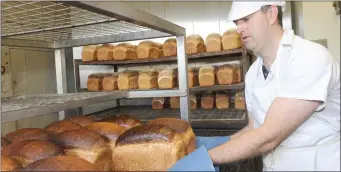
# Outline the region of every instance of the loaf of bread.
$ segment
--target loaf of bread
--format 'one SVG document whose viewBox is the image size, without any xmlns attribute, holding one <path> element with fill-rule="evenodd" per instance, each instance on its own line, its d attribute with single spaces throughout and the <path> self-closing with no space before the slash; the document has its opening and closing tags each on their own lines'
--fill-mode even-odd
<svg viewBox="0 0 341 172">
<path fill-rule="evenodd" d="M 95 132 L 106 138 L 107 142 L 108 145 L 112 153 L 113 149 L 114 150 L 117 138 L 126 130 L 123 127 L 113 123 L 105 122 L 95 122 L 97 123 L 93 123 L 85 127 L 86 128 Z M 111 170 L 113 169 L 112 158 L 111 158 L 109 163 L 110 169 Z"/>
<path fill-rule="evenodd" d="M 1 150 L 4 146 L 5 147 L 11 144 L 11 142 L 9 140 L 2 137 L 1 138 Z"/>
<path fill-rule="evenodd" d="M 222 38 L 220 34 L 216 33 L 213 33 L 209 34 L 206 38 L 205 42 L 206 46 L 206 51 L 209 52 L 214 52 L 221 51 L 223 47 L 222 46 Z"/>
<path fill-rule="evenodd" d="M 101 171 L 109 171 L 110 168 L 111 150 L 109 146 L 104 137 L 97 133 L 89 129 L 83 128 L 78 129 L 66 131 L 59 134 L 53 138 L 53 141 L 64 148 L 64 151 L 67 156 L 75 156 L 83 159 L 88 161 L 93 164 Z"/>
<path fill-rule="evenodd" d="M 104 74 L 102 73 L 96 73 L 89 75 L 87 81 L 87 89 L 90 91 L 98 91 L 103 90 L 103 86 L 102 83 L 104 76 Z"/>
<path fill-rule="evenodd" d="M 23 141 L 14 143 L 5 148 L 2 152 L 5 155 L 10 156 L 19 161 L 22 165 L 24 167 L 31 163 L 32 163 L 38 160 L 54 156 L 59 156 L 64 154 L 63 149 L 59 146 L 49 141 L 45 140 L 25 140 Z"/>
<path fill-rule="evenodd" d="M 215 98 L 214 94 L 210 93 L 209 93 L 202 95 L 201 100 L 201 107 L 204 109 L 212 109 L 214 108 Z"/>
<path fill-rule="evenodd" d="M 114 60 L 124 60 L 137 59 L 137 48 L 136 46 L 129 43 L 120 43 L 114 48 L 113 53 Z"/>
<path fill-rule="evenodd" d="M 215 98 L 216 108 L 219 109 L 228 109 L 229 107 L 229 96 L 226 94 L 221 93 L 217 93 L 215 97 L 216 99 Z"/>
<path fill-rule="evenodd" d="M 82 126 L 76 123 L 69 120 L 64 120 L 60 121 L 56 121 L 50 124 L 45 127 L 44 126 L 44 131 L 49 134 L 50 137 L 54 136 L 65 131 L 71 130 L 78 129 L 82 128 Z"/>
<path fill-rule="evenodd" d="M 82 116 L 72 116 L 67 118 L 67 120 L 69 120 L 82 126 L 83 127 L 88 125 L 92 123 L 95 123 L 96 121 L 90 117 L 81 115 Z"/>
<path fill-rule="evenodd" d="M 165 104 L 165 98 L 163 97 L 156 97 L 158 98 L 153 98 L 152 101 L 152 109 L 163 109 Z"/>
<path fill-rule="evenodd" d="M 1 154 L 1 171 L 17 171 L 22 169 L 23 168 L 19 161 L 18 161 L 15 159 L 9 156 L 7 156 L 3 154 Z"/>
<path fill-rule="evenodd" d="M 139 72 L 138 84 L 139 88 L 140 89 L 145 90 L 149 89 L 153 89 L 158 88 L 158 72 L 156 70 L 153 70 L 149 71 L 143 71 Z"/>
<path fill-rule="evenodd" d="M 35 162 L 30 164 L 21 170 L 22 171 L 31 171 L 29 172 L 36 171 L 100 171 L 96 166 L 85 160 L 77 157 L 71 156 L 54 156 L 56 157 L 51 157 L 39 160 Z"/>
<path fill-rule="evenodd" d="M 193 35 L 189 35 L 186 39 L 186 54 L 191 54 L 202 53 L 206 51 L 205 43 L 203 39 L 200 35 L 196 34 L 191 34 Z"/>
<path fill-rule="evenodd" d="M 159 89 L 170 89 L 176 87 L 178 85 L 177 70 L 175 69 L 162 69 L 158 74 L 158 85 Z"/>
<path fill-rule="evenodd" d="M 219 66 L 216 72 L 216 75 L 218 83 L 222 85 L 229 84 L 233 84 L 238 82 L 238 77 L 237 68 L 233 67 L 232 65 L 226 64 L 225 65 Z"/>
<path fill-rule="evenodd" d="M 191 153 L 192 152 L 196 149 L 196 142 L 195 135 L 192 128 L 189 123 L 183 120 L 176 118 L 158 118 L 147 122 L 150 124 L 160 124 L 165 125 L 169 127 L 177 132 L 182 136 L 184 144 L 183 143 L 186 155 Z"/>
<path fill-rule="evenodd" d="M 170 97 L 170 106 L 172 109 L 176 109 L 180 108 L 180 98 L 178 97 Z M 189 97 L 189 103 L 190 109 L 196 109 L 197 107 L 197 99 L 195 95 L 194 94 L 190 94 Z"/>
<path fill-rule="evenodd" d="M 180 159 L 185 156 L 186 150 L 183 148 L 185 147 L 184 142 L 180 133 L 165 124 L 145 124 L 130 129 L 121 134 L 117 140 L 115 148 L 113 154 L 113 171 L 166 171 L 172 166 Z"/>
<path fill-rule="evenodd" d="M 47 133 L 41 129 L 37 128 L 23 128 L 9 133 L 4 136 L 4 138 L 10 141 L 11 143 L 18 142 L 25 140 L 48 140 L 48 138 L 49 138 Z"/>
<path fill-rule="evenodd" d="M 134 127 L 141 125 L 142 123 L 141 121 L 129 115 L 125 115 L 123 114 L 121 115 L 111 116 L 100 121 L 105 122 L 109 122 L 114 123 L 120 126 L 121 126 L 127 130 Z"/>
<path fill-rule="evenodd" d="M 241 36 L 237 31 L 236 29 L 229 29 L 223 33 L 222 39 L 223 49 L 226 50 L 230 50 L 240 48 L 244 45 L 243 44 L 241 38 Z"/>
<path fill-rule="evenodd" d="M 114 73 L 109 73 L 105 74 L 102 82 L 103 88 L 103 90 L 109 91 L 112 90 L 116 90 L 118 89 L 118 85 L 117 81 L 118 79 L 118 74 Z"/>
<path fill-rule="evenodd" d="M 166 40 L 163 45 L 163 50 L 164 56 L 168 57 L 171 56 L 176 56 L 177 54 L 177 40 L 174 38 L 170 38 Z"/>
<path fill-rule="evenodd" d="M 245 95 L 244 91 L 239 91 L 241 92 L 237 92 L 235 95 L 234 102 L 235 100 L 235 108 L 238 109 L 243 110 L 247 109 L 245 107 Z"/>
<path fill-rule="evenodd" d="M 216 77 L 215 72 L 216 74 L 216 68 L 213 66 L 204 66 L 199 69 L 199 85 L 202 86 L 211 86 L 215 85 L 216 81 Z"/>
<path fill-rule="evenodd" d="M 180 107 L 180 98 L 178 97 L 170 97 L 170 108 L 175 109 L 181 108 Z"/>
<path fill-rule="evenodd" d="M 139 72 L 135 71 L 124 71 L 119 73 L 117 81 L 118 85 L 118 89 L 120 90 L 124 90 L 137 89 L 139 88 L 138 84 Z"/>
<path fill-rule="evenodd" d="M 198 70 L 195 68 L 189 68 L 188 71 L 188 87 L 191 88 L 198 85 L 199 83 L 198 74 Z"/>
<path fill-rule="evenodd" d="M 156 58 L 160 58 L 162 54 L 161 49 L 162 49 L 161 45 L 152 41 L 147 40 L 145 41 L 140 42 L 137 48 L 137 58 L 141 59 Z"/>
<path fill-rule="evenodd" d="M 84 46 L 83 45 L 81 54 L 82 60 L 83 61 L 94 61 L 98 60 L 97 56 L 97 52 L 99 48 L 99 46 L 94 45 L 90 45 L 88 46 Z"/>
<path fill-rule="evenodd" d="M 97 51 L 97 57 L 99 61 L 113 60 L 114 59 L 113 56 L 113 51 L 115 47 L 114 45 L 110 44 L 104 44 L 100 46 Z"/>
</svg>

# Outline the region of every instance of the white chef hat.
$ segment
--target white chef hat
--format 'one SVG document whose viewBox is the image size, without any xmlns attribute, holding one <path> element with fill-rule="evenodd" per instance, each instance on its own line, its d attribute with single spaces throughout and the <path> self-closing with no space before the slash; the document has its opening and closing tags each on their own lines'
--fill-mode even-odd
<svg viewBox="0 0 341 172">
<path fill-rule="evenodd" d="M 228 22 L 231 22 L 235 20 L 243 18 L 257 11 L 262 7 L 268 5 L 272 5 L 281 6 L 283 12 L 285 9 L 285 1 L 254 1 L 244 2 L 234 1 L 232 4 L 231 9 L 228 16 Z"/>
</svg>

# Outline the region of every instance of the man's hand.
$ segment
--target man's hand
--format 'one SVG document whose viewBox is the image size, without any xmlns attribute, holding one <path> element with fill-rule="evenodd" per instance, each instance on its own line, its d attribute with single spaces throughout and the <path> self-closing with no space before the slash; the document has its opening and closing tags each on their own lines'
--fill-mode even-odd
<svg viewBox="0 0 341 172">
<path fill-rule="evenodd" d="M 221 145 L 210 150 L 209 151 L 210 156 L 215 164 L 229 163 L 238 161 L 258 156 L 273 149 L 279 145 L 282 141 L 290 135 L 313 114 L 320 104 L 320 102 L 288 98 L 276 98 L 273 102 L 268 111 L 266 117 L 264 124 L 259 128 L 250 130 L 241 135 L 237 138 L 229 141 Z"/>
</svg>

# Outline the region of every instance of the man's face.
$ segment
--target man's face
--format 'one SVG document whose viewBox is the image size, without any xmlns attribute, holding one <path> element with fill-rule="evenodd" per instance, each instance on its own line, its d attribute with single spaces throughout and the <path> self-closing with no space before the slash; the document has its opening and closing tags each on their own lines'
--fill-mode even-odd
<svg viewBox="0 0 341 172">
<path fill-rule="evenodd" d="M 267 33 L 270 27 L 269 23 L 267 19 L 266 13 L 262 13 L 260 10 L 250 15 L 236 21 L 234 22 L 237 26 L 237 32 L 241 35 L 242 39 L 243 42 L 246 48 L 254 52 L 259 52 L 263 47 L 266 41 L 267 37 Z"/>
</svg>

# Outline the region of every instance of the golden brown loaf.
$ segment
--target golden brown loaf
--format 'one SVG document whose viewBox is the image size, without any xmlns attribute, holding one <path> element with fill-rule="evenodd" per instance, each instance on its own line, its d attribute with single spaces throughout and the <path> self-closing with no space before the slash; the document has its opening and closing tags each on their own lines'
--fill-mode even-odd
<svg viewBox="0 0 341 172">
<path fill-rule="evenodd" d="M 170 97 L 170 108 L 175 109 L 181 108 L 180 107 L 180 98 L 178 97 Z"/>
<path fill-rule="evenodd" d="M 228 109 L 229 107 L 229 96 L 226 94 L 221 93 L 217 93 L 215 98 L 216 98 L 215 102 L 216 104 L 216 108 L 219 109 Z"/>
<path fill-rule="evenodd" d="M 118 74 L 114 73 L 107 73 L 109 74 L 105 74 L 102 82 L 103 88 L 103 90 L 107 90 L 108 91 L 112 90 L 116 90 L 118 89 L 118 85 L 117 81 L 118 77 Z"/>
<path fill-rule="evenodd" d="M 128 129 L 141 125 L 142 123 L 141 121 L 129 115 L 123 115 L 123 114 L 121 115 L 111 116 L 102 120 L 102 122 L 111 122 L 123 127 L 124 128 L 127 130 Z"/>
<path fill-rule="evenodd" d="M 114 60 L 123 60 L 136 59 L 137 57 L 136 46 L 133 45 L 129 43 L 120 43 L 114 48 L 113 53 Z"/>
<path fill-rule="evenodd" d="M 214 108 L 214 104 L 215 98 L 214 94 L 208 93 L 209 94 L 204 94 L 201 98 L 201 107 L 204 109 L 212 109 Z"/>
<path fill-rule="evenodd" d="M 19 161 L 24 167 L 28 165 L 29 164 L 41 159 L 50 157 L 63 155 L 63 149 L 59 146 L 49 141 L 45 140 L 24 140 L 26 141 L 19 142 L 12 144 L 6 148 L 3 153 L 8 156 L 10 156 Z"/>
<path fill-rule="evenodd" d="M 186 155 L 192 152 L 196 149 L 196 142 L 195 135 L 189 123 L 183 120 L 176 118 L 158 118 L 147 122 L 150 124 L 161 124 L 169 126 L 171 128 L 177 132 L 180 133 L 183 138 L 185 153 Z"/>
<path fill-rule="evenodd" d="M 156 97 L 158 98 L 153 98 L 152 101 L 152 109 L 163 109 L 164 107 L 165 102 L 165 98 L 163 97 Z"/>
<path fill-rule="evenodd" d="M 140 71 L 138 81 L 139 89 L 147 90 L 145 89 L 153 89 L 158 88 L 158 72 L 156 70 L 153 70 L 149 71 Z"/>
<path fill-rule="evenodd" d="M 65 131 L 71 130 L 78 129 L 82 128 L 82 126 L 76 123 L 69 120 L 64 120 L 60 121 L 57 121 L 50 124 L 45 127 L 44 126 L 44 131 L 50 135 L 50 136 L 54 136 Z"/>
<path fill-rule="evenodd" d="M 1 137 L 1 148 L 2 148 L 11 144 L 11 143 L 8 139 Z"/>
<path fill-rule="evenodd" d="M 103 86 L 102 83 L 104 76 L 104 74 L 100 73 L 96 73 L 89 75 L 87 81 L 87 89 L 90 91 L 98 91 L 103 90 Z"/>
<path fill-rule="evenodd" d="M 11 132 L 4 136 L 4 138 L 8 140 L 13 143 L 13 142 L 17 142 L 25 140 L 48 140 L 48 134 L 41 129 L 37 128 L 23 128 L 15 131 Z"/>
<path fill-rule="evenodd" d="M 216 76 L 215 74 L 216 68 L 212 66 L 204 66 L 199 69 L 199 85 L 202 86 L 211 86 L 215 85 L 216 81 Z"/>
<path fill-rule="evenodd" d="M 135 71 L 126 71 L 119 73 L 117 81 L 118 85 L 118 89 L 121 90 L 139 89 L 138 84 L 139 72 Z"/>
<path fill-rule="evenodd" d="M 163 50 L 164 56 L 168 57 L 169 56 L 176 56 L 177 54 L 177 42 L 175 38 L 170 38 L 166 40 L 163 45 Z"/>
<path fill-rule="evenodd" d="M 12 157 L 1 154 L 1 171 L 16 171 L 22 169 L 22 164 L 21 166 L 20 162 L 13 158 Z"/>
<path fill-rule="evenodd" d="M 223 47 L 222 46 L 222 39 L 221 35 L 220 35 L 217 33 L 213 33 L 209 34 L 206 38 L 205 42 L 206 46 L 206 51 L 209 52 L 214 52 L 221 51 Z"/>
<path fill-rule="evenodd" d="M 77 157 L 67 156 L 54 156 L 56 157 L 52 157 L 39 160 L 31 164 L 30 164 L 20 171 L 99 171 L 99 170 L 96 166 L 85 160 Z"/>
<path fill-rule="evenodd" d="M 104 137 L 105 137 L 108 145 L 111 151 L 112 152 L 115 147 L 116 142 L 117 138 L 126 130 L 123 127 L 113 123 L 105 122 L 95 122 L 97 123 L 93 123 L 85 127 L 86 128 L 98 133 Z M 109 161 L 110 170 L 112 170 L 113 169 L 112 160 Z"/>
<path fill-rule="evenodd" d="M 161 52 L 161 48 L 160 44 L 156 43 L 152 41 L 147 40 L 145 41 L 140 42 L 137 48 L 137 58 L 141 59 L 154 58 L 160 58 L 162 54 Z"/>
<path fill-rule="evenodd" d="M 245 106 L 245 95 L 244 91 L 239 91 L 241 92 L 237 92 L 235 95 L 235 99 L 234 97 L 235 103 L 235 108 L 238 109 L 244 110 L 246 109 Z"/>
<path fill-rule="evenodd" d="M 189 68 L 188 71 L 188 87 L 191 88 L 198 85 L 199 82 L 198 77 L 198 70 L 195 68 Z"/>
<path fill-rule="evenodd" d="M 239 33 L 238 33 L 236 29 L 229 29 L 223 33 L 222 39 L 223 49 L 226 50 L 230 50 L 240 48 L 243 46 L 242 43 L 241 37 Z"/>
<path fill-rule="evenodd" d="M 238 77 L 237 68 L 233 67 L 232 65 L 226 64 L 225 65 L 219 66 L 216 72 L 216 74 L 217 80 L 219 84 L 233 84 L 238 82 Z"/>
<path fill-rule="evenodd" d="M 98 133 L 86 128 L 77 129 L 66 131 L 59 134 L 53 138 L 53 141 L 64 148 L 64 151 L 67 156 L 75 156 L 86 160 L 95 165 L 102 171 L 108 171 L 110 167 L 111 151 L 104 137 L 103 137 Z"/>
<path fill-rule="evenodd" d="M 83 127 L 92 123 L 96 122 L 95 120 L 90 117 L 81 115 L 82 116 L 76 116 L 68 117 L 67 120 L 69 120 L 82 126 Z"/>
<path fill-rule="evenodd" d="M 100 46 L 97 51 L 97 57 L 99 61 L 113 60 L 113 51 L 115 47 L 114 45 L 110 44 L 104 44 Z"/>
<path fill-rule="evenodd" d="M 193 35 L 189 35 L 186 39 L 186 54 L 191 54 L 202 53 L 206 51 L 206 49 L 205 44 L 203 39 L 200 35 L 196 34 L 191 34 Z"/>
<path fill-rule="evenodd" d="M 99 58 L 97 58 L 97 53 L 99 46 L 94 45 L 90 45 L 88 46 L 84 46 L 83 45 L 81 54 L 82 60 L 83 61 L 95 61 Z"/>
<path fill-rule="evenodd" d="M 158 85 L 159 89 L 168 89 L 176 87 L 178 82 L 177 77 L 177 70 L 175 69 L 162 69 L 158 74 Z"/>
<path fill-rule="evenodd" d="M 168 125 L 154 124 L 145 124 L 130 129 L 121 134 L 117 140 L 115 148 L 113 154 L 113 161 L 114 171 L 165 171 L 176 163 L 180 159 L 185 155 L 184 143 L 182 137 L 180 133 L 172 129 Z"/>
<path fill-rule="evenodd" d="M 122 134 L 125 130 L 125 128 L 114 123 L 106 122 L 97 122 L 86 126 L 85 128 L 86 128 L 98 133 L 106 138 L 111 144 L 115 145 L 115 143 L 120 134 Z"/>
</svg>

